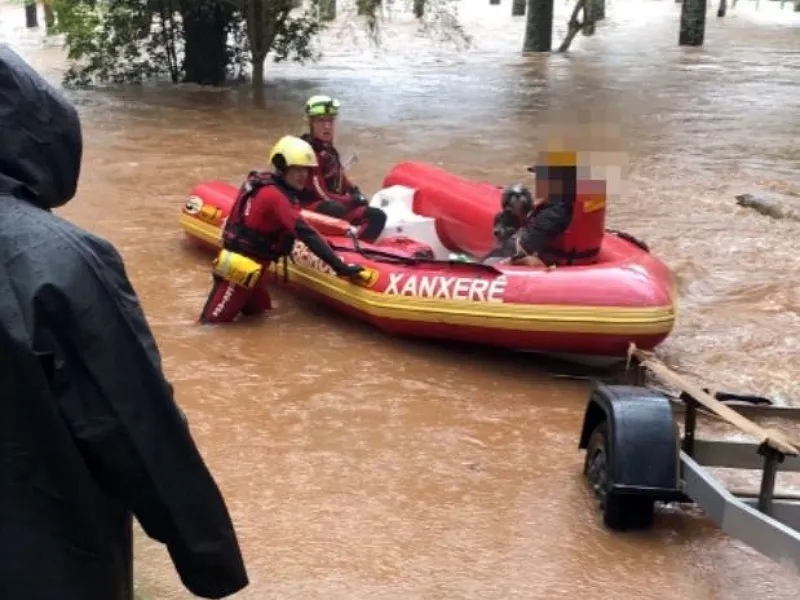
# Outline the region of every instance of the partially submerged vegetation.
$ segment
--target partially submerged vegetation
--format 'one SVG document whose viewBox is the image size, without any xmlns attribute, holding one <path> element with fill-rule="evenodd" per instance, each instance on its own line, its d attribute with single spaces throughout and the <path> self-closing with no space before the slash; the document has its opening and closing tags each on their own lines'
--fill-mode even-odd
<svg viewBox="0 0 800 600">
<path fill-rule="evenodd" d="M 66 75 L 66 84 L 87 85 L 99 83 L 130 83 L 159 78 L 205 85 L 221 85 L 232 79 L 241 81 L 251 70 L 253 89 L 263 88 L 264 67 L 268 56 L 276 62 L 291 60 L 301 63 L 318 59 L 320 55 L 314 43 L 316 37 L 336 14 L 335 0 L 146 0 L 51 0 L 57 19 L 49 31 L 64 35 L 71 65 Z M 451 40 L 470 41 L 455 18 L 455 3 L 451 0 L 416 0 L 413 11 L 429 35 L 443 35 Z M 357 19 L 377 42 L 380 35 L 380 14 L 383 9 L 380 0 L 357 0 Z"/>
<path fill-rule="evenodd" d="M 334 0 L 50 0 L 57 19 L 49 18 L 48 32 L 63 35 L 71 64 L 65 76 L 65 84 L 85 86 L 106 83 L 135 83 L 156 79 L 221 86 L 228 81 L 245 79 L 250 73 L 254 91 L 262 88 L 266 60 L 308 62 L 321 57 L 314 40 L 334 18 L 342 17 Z M 414 14 L 424 35 L 463 47 L 469 46 L 471 40 L 458 19 L 458 0 L 413 0 L 404 7 L 396 0 L 356 0 L 346 17 L 365 29 L 376 44 L 380 44 L 383 19 L 387 14 L 405 9 Z M 517 16 L 528 15 L 523 51 L 550 51 L 552 38 L 553 0 L 513 0 L 510 12 Z M 605 0 L 578 0 L 570 25 L 570 31 L 560 50 L 565 51 L 579 30 L 590 36 L 594 31 L 594 23 L 605 16 Z M 580 13 L 584 15 L 580 22 L 576 16 Z"/>
<path fill-rule="evenodd" d="M 253 89 L 259 93 L 263 88 L 265 65 L 268 57 L 277 62 L 290 60 L 302 63 L 316 60 L 321 56 L 314 40 L 335 19 L 347 19 L 368 32 L 374 43 L 381 43 L 381 22 L 387 15 L 405 11 L 416 18 L 424 35 L 464 47 L 472 42 L 458 19 L 458 0 L 348 0 L 342 11 L 336 0 L 49 0 L 43 3 L 48 32 L 63 35 L 71 64 L 64 83 L 76 85 L 111 83 L 134 83 L 157 79 L 217 86 L 251 77 Z M 522 48 L 523 52 L 548 52 L 552 50 L 554 0 L 511 0 L 511 15 L 527 18 Z M 593 35 L 597 24 L 606 17 L 606 0 L 575 0 L 566 35 L 558 48 L 559 53 L 567 51 L 578 34 Z M 679 43 L 683 45 L 703 45 L 705 30 L 706 0 L 682 0 Z M 24 0 L 29 28 L 37 25 L 36 3 Z M 719 0 L 718 17 L 725 16 L 727 0 Z M 486 0 L 488 9 L 500 0 Z M 795 0 L 795 8 L 800 10 L 800 0 Z"/>
</svg>

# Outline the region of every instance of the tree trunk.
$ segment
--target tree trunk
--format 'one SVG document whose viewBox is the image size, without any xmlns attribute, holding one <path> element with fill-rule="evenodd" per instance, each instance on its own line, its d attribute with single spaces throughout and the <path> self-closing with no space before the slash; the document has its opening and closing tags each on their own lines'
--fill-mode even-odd
<svg viewBox="0 0 800 600">
<path fill-rule="evenodd" d="M 512 0 L 512 16 L 525 16 L 527 0 Z"/>
<path fill-rule="evenodd" d="M 527 13 L 526 26 L 523 49 L 523 52 L 550 52 L 552 48 L 553 10 L 553 4 L 554 0 L 528 0 L 529 2 Z"/>
<path fill-rule="evenodd" d="M 583 21 L 582 32 L 584 36 L 591 36 L 595 34 L 595 24 L 597 20 L 596 16 L 597 8 L 597 0 L 585 0 L 583 12 Z"/>
<path fill-rule="evenodd" d="M 254 55 L 252 61 L 252 85 L 254 101 L 257 105 L 262 106 L 264 99 L 265 84 L 264 73 L 266 55 L 262 55 Z"/>
<path fill-rule="evenodd" d="M 43 6 L 44 16 L 46 28 L 48 30 L 52 29 L 55 24 L 55 16 L 53 8 L 49 1 L 44 1 Z"/>
<path fill-rule="evenodd" d="M 273 12 L 275 8 L 270 0 L 249 0 L 247 7 L 248 36 L 251 54 L 252 76 L 251 83 L 254 94 L 254 100 L 261 107 L 264 103 L 264 74 L 265 60 L 274 43 L 276 34 L 276 19 L 279 15 Z"/>
<path fill-rule="evenodd" d="M 681 12 L 679 36 L 679 45 L 686 46 L 702 46 L 704 42 L 705 26 L 705 20 L 707 8 L 707 0 L 684 0 Z"/>
<path fill-rule="evenodd" d="M 319 5 L 320 9 L 319 15 L 321 21 L 326 22 L 330 22 L 336 19 L 337 11 L 337 5 L 336 0 L 321 0 Z"/>
<path fill-rule="evenodd" d="M 207 4 L 198 9 L 195 0 L 183 0 L 181 13 L 183 22 L 185 45 L 185 55 L 183 64 L 184 78 L 185 82 L 203 85 L 221 86 L 226 82 L 229 59 L 227 49 L 227 39 L 230 14 L 221 3 Z"/>
<path fill-rule="evenodd" d="M 719 0 L 717 15 L 718 19 L 726 16 L 727 8 L 727 0 Z"/>
<path fill-rule="evenodd" d="M 371 14 L 378 11 L 376 10 L 381 6 L 382 0 L 356 0 L 357 8 L 357 14 L 361 16 L 366 16 Z"/>
<path fill-rule="evenodd" d="M 606 17 L 606 0 L 595 0 L 595 5 L 594 12 L 596 21 L 604 20 Z"/>
<path fill-rule="evenodd" d="M 413 0 L 413 12 L 415 17 L 419 19 L 423 18 L 425 11 L 426 0 Z"/>
<path fill-rule="evenodd" d="M 586 25 L 587 14 L 586 13 L 586 4 L 593 0 L 578 0 L 574 7 L 570 18 L 568 22 L 568 30 L 564 39 L 558 49 L 558 53 L 566 52 L 569 48 L 575 37 Z M 578 17 L 581 12 L 583 12 L 584 18 L 583 22 L 580 21 Z"/>
<path fill-rule="evenodd" d="M 26 28 L 38 28 L 38 18 L 37 5 L 35 1 L 26 0 L 25 6 L 26 24 Z"/>
</svg>

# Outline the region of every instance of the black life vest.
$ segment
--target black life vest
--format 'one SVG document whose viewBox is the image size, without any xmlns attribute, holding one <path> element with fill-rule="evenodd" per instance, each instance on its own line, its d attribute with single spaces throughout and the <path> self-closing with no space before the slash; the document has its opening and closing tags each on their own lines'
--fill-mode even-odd
<svg viewBox="0 0 800 600">
<path fill-rule="evenodd" d="M 240 253 L 270 262 L 290 254 L 294 246 L 295 238 L 294 233 L 278 229 L 270 234 L 247 227 L 244 223 L 245 211 L 250 200 L 264 187 L 275 186 L 279 188 L 293 204 L 298 203 L 294 192 L 272 174 L 267 172 L 251 171 L 239 191 L 223 230 L 223 245 L 225 249 Z"/>
</svg>

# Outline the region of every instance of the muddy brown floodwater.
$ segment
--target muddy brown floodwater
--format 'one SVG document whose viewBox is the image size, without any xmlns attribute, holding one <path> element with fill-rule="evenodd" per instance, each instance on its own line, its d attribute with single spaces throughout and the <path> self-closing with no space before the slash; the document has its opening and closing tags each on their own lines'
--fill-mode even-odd
<svg viewBox="0 0 800 600">
<path fill-rule="evenodd" d="M 582 455 L 575 450 L 585 394 L 582 383 L 553 381 L 531 359 L 393 339 L 277 292 L 279 307 L 268 320 L 247 326 L 204 328 L 194 324 L 210 283 L 208 261 L 184 247 L 176 219 L 190 186 L 209 177 L 238 182 L 250 168 L 265 165 L 268 146 L 281 134 L 300 130 L 302 101 L 313 92 L 340 96 L 344 107 L 339 142 L 344 154 L 360 154 L 352 175 L 364 189 L 375 190 L 392 163 L 415 156 L 468 176 L 509 183 L 522 178 L 537 146 L 559 137 L 583 150 L 623 153 L 627 183 L 611 206 L 610 223 L 647 240 L 679 276 L 681 309 L 676 331 L 660 351 L 671 364 L 729 389 L 767 393 L 800 402 L 800 260 L 797 255 L 800 223 L 770 219 L 734 206 L 734 195 L 757 186 L 799 192 L 800 19 L 789 11 L 754 14 L 741 4 L 723 23 L 709 17 L 706 49 L 676 47 L 678 4 L 617 2 L 594 39 L 580 39 L 571 56 L 521 58 L 517 52 L 523 22 L 504 16 L 481 20 L 467 10 L 463 17 L 476 35 L 476 50 L 462 55 L 415 40 L 409 28 L 397 24 L 382 54 L 351 43 L 335 51 L 349 29 L 327 34 L 327 60 L 313 67 L 271 66 L 266 109 L 256 110 L 239 90 L 209 91 L 171 87 L 70 93 L 82 113 L 86 145 L 79 195 L 62 213 L 118 244 L 162 349 L 166 368 L 205 456 L 228 500 L 253 582 L 239 599 L 542 599 L 567 598 L 796 599 L 800 579 L 720 533 L 699 516 L 682 511 L 660 514 L 653 532 L 615 537 L 603 530 L 581 477 Z M 147 598 L 187 599 L 163 548 L 139 535 L 136 576 Z M 65 68 L 61 48 L 21 29 L 23 10 L 17 6 L 1 11 L 3 35 L 55 82 Z"/>
</svg>

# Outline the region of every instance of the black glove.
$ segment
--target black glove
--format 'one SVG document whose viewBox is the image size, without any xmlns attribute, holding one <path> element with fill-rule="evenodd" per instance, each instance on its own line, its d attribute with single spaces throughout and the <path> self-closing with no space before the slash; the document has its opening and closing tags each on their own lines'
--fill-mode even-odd
<svg viewBox="0 0 800 600">
<path fill-rule="evenodd" d="M 353 204 L 357 206 L 363 206 L 368 204 L 368 200 L 362 193 L 358 187 L 354 187 L 350 193 Z"/>
<path fill-rule="evenodd" d="M 344 277 L 352 277 L 356 276 L 363 271 L 363 267 L 353 264 L 347 264 L 343 263 L 337 270 L 337 275 Z"/>
</svg>

